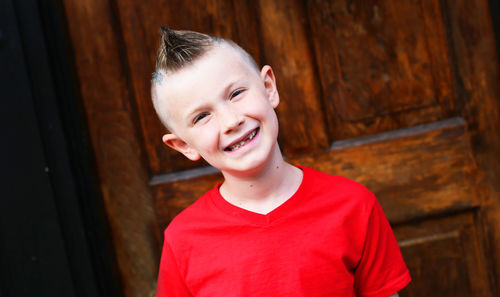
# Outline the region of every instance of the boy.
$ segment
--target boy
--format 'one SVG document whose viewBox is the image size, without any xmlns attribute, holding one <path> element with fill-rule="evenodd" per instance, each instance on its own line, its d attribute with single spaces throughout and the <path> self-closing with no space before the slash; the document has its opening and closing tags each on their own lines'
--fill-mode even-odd
<svg viewBox="0 0 500 297">
<path fill-rule="evenodd" d="M 209 297 L 230 296 L 363 296 L 378 297 L 397 296 L 397 292 L 409 283 L 410 277 L 390 227 L 374 195 L 362 186 L 345 178 L 324 174 L 308 168 L 296 167 L 285 162 L 277 144 L 278 122 L 274 111 L 280 100 L 273 71 L 267 64 L 260 71 L 252 58 L 242 49 L 231 41 L 190 31 L 174 31 L 162 26 L 162 38 L 152 82 L 152 96 L 155 108 L 160 118 L 169 131 L 163 138 L 164 143 L 194 161 L 202 158 L 222 172 L 224 180 L 176 217 L 166 229 L 156 296 L 205 296 Z"/>
</svg>

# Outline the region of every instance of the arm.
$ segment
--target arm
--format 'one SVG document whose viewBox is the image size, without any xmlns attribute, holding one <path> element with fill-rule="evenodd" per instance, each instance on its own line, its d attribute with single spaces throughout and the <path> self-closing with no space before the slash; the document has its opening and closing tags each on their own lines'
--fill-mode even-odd
<svg viewBox="0 0 500 297">
<path fill-rule="evenodd" d="M 400 294 L 396 293 L 390 296 L 388 297 L 399 297 L 399 295 Z"/>
<path fill-rule="evenodd" d="M 192 297 L 179 271 L 175 257 L 171 249 L 166 240 L 165 240 L 161 258 L 156 293 L 155 297 Z"/>
<path fill-rule="evenodd" d="M 398 245 L 390 227 L 389 223 L 382 209 L 376 200 L 371 206 L 369 216 L 364 215 L 369 219 L 363 224 L 366 224 L 366 233 L 364 239 L 364 244 L 360 262 L 356 268 L 355 275 L 355 285 L 357 283 L 357 293 L 360 295 L 376 295 L 381 296 L 398 297 L 397 292 L 407 285 L 410 281 L 410 276 L 403 259 Z"/>
</svg>

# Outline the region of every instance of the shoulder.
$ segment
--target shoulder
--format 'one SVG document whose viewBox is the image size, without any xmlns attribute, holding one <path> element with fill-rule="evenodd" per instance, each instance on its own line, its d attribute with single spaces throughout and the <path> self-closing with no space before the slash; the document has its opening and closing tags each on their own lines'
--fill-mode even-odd
<svg viewBox="0 0 500 297">
<path fill-rule="evenodd" d="M 303 170 L 305 179 L 307 179 L 307 183 L 306 185 L 312 193 L 322 196 L 325 195 L 332 195 L 336 197 L 340 197 L 364 201 L 369 203 L 376 199 L 375 198 L 374 194 L 363 185 L 351 179 L 341 176 L 329 174 L 313 169 L 305 167 L 299 167 Z"/>
<path fill-rule="evenodd" d="M 361 223 L 366 221 L 369 216 L 378 202 L 377 201 L 374 194 L 363 185 L 346 177 L 324 173 L 313 169 L 302 167 L 304 174 L 304 189 L 308 194 L 310 201 L 317 207 L 330 211 L 333 216 L 347 218 L 357 221 Z"/>
<path fill-rule="evenodd" d="M 212 211 L 211 207 L 210 198 L 214 191 L 216 191 L 216 186 L 204 194 L 193 203 L 175 216 L 164 231 L 165 239 L 169 240 L 173 238 L 178 238 L 185 234 L 191 230 L 198 228 L 202 224 L 202 220 L 206 220 L 209 215 Z"/>
</svg>

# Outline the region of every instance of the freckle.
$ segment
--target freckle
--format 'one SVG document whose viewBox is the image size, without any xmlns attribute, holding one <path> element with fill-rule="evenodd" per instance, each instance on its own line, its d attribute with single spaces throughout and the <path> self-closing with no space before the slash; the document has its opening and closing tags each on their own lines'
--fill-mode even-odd
<svg viewBox="0 0 500 297">
<path fill-rule="evenodd" d="M 250 187 L 253 187 L 252 183 L 251 185 L 250 183 Z"/>
<path fill-rule="evenodd" d="M 279 169 L 279 166 L 276 166 L 276 169 Z"/>
</svg>

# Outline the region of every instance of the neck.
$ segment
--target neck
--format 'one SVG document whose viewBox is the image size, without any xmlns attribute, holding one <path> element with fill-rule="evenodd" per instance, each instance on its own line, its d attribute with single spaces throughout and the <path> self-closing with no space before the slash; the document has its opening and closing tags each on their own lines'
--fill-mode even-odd
<svg viewBox="0 0 500 297">
<path fill-rule="evenodd" d="M 264 214 L 269 212 L 280 205 L 293 195 L 299 187 L 302 180 L 302 171 L 294 166 L 284 161 L 277 145 L 274 154 L 263 168 L 257 168 L 254 172 L 243 174 L 232 174 L 227 172 L 223 172 L 225 180 L 223 184 L 220 188 L 220 193 L 229 203 L 251 211 Z"/>
</svg>

